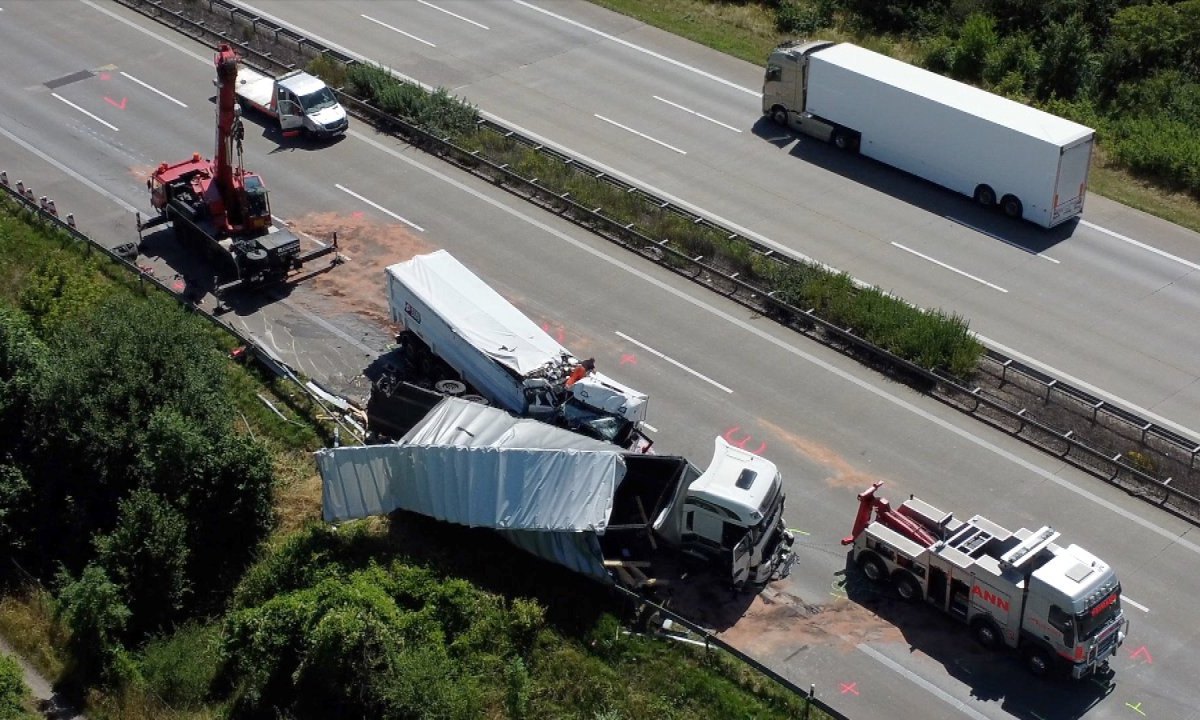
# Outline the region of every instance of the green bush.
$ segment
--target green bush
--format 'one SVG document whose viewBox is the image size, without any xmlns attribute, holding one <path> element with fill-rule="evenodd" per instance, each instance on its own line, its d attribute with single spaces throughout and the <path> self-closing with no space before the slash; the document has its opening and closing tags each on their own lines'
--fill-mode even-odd
<svg viewBox="0 0 1200 720">
<path fill-rule="evenodd" d="M 0 720 L 31 720 L 34 716 L 28 712 L 27 707 L 32 701 L 32 696 L 24 681 L 22 668 L 16 659 L 6 654 L 0 654 Z"/>
<path fill-rule="evenodd" d="M 140 673 L 151 690 L 171 706 L 183 709 L 200 709 L 208 698 L 219 666 L 219 627 L 193 624 L 187 624 L 171 635 L 151 640 L 141 651 L 139 662 Z"/>
<path fill-rule="evenodd" d="M 124 648 L 121 640 L 131 615 L 130 611 L 123 602 L 121 588 L 112 582 L 100 566 L 92 564 L 86 567 L 78 580 L 72 581 L 66 576 L 59 595 L 61 619 L 70 631 L 72 656 L 78 665 L 77 673 L 85 678 L 112 682 L 115 665 Z"/>
</svg>

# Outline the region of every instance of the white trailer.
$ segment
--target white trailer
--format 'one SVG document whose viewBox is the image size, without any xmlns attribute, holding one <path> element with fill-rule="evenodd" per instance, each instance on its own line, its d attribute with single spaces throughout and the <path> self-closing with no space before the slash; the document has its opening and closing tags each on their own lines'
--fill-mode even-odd
<svg viewBox="0 0 1200 720">
<path fill-rule="evenodd" d="M 244 66 L 239 68 L 235 90 L 240 103 L 275 119 L 284 133 L 298 132 L 315 137 L 331 137 L 344 134 L 348 128 L 348 116 L 333 93 L 321 79 L 298 69 L 273 79 Z"/>
<path fill-rule="evenodd" d="M 819 41 L 784 45 L 774 50 L 768 59 L 762 97 L 762 111 L 778 123 L 867 156 L 975 199 L 979 203 L 1048 228 L 1082 214 L 1094 136 L 1090 128 L 851 44 Z"/>
<path fill-rule="evenodd" d="M 671 548 L 705 560 L 736 588 L 759 586 L 789 573 L 792 538 L 783 521 L 784 497 L 780 473 L 774 463 L 716 438 L 713 460 L 703 473 L 682 457 L 640 454 L 530 419 L 517 419 L 502 410 L 457 398 L 445 398 L 396 443 L 323 449 L 316 454 L 323 485 L 323 516 L 329 523 L 404 510 L 471 527 L 491 528 L 524 550 L 603 582 L 643 589 L 668 582 L 678 566 L 664 549 Z"/>
<path fill-rule="evenodd" d="M 427 385 L 443 393 L 462 394 L 472 390 L 487 401 L 521 417 L 531 417 L 556 423 L 626 446 L 649 448 L 650 442 L 639 429 L 646 416 L 647 396 L 594 370 L 594 361 L 580 360 L 443 249 L 386 268 L 389 303 L 393 321 L 402 326 L 399 380 Z M 372 391 L 373 407 L 383 409 L 388 402 Z"/>
</svg>

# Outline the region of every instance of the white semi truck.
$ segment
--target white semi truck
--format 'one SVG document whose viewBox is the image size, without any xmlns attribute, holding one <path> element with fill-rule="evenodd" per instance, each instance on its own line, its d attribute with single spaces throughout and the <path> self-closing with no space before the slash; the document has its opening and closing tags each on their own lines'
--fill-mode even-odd
<svg viewBox="0 0 1200 720">
<path fill-rule="evenodd" d="M 543 420 L 624 447 L 647 451 L 652 443 L 641 428 L 646 416 L 647 396 L 595 371 L 593 360 L 580 360 L 451 255 L 441 249 L 386 268 L 389 304 L 393 321 L 404 328 L 399 335 L 399 350 L 390 357 L 391 367 L 374 384 L 367 408 L 370 428 L 385 436 L 399 437 L 444 395 L 471 395 L 519 416 Z"/>
<path fill-rule="evenodd" d="M 789 573 L 792 539 L 783 522 L 784 496 L 780 473 L 772 462 L 717 438 L 711 464 L 702 472 L 682 457 L 643 454 L 461 398 L 445 397 L 396 443 L 323 449 L 316 454 L 323 485 L 323 518 L 330 523 L 406 510 L 460 525 L 493 529 L 522 549 L 598 580 L 644 591 L 684 578 L 686 565 L 673 561 L 678 552 L 703 559 L 722 581 L 739 588 L 759 586 Z"/>
<path fill-rule="evenodd" d="M 876 582 L 891 581 L 902 599 L 922 600 L 968 625 L 977 641 L 986 648 L 1010 647 L 1020 650 L 1027 668 L 1038 676 L 1057 666 L 1068 667 L 1072 678 L 1082 678 L 1107 665 L 1127 635 L 1128 625 L 1120 603 L 1121 587 L 1113 568 L 1075 544 L 1063 547 L 1054 543 L 1061 534 L 1046 526 L 1034 531 L 1022 528 L 1013 533 L 977 514 L 964 522 L 912 496 L 893 510 L 886 499 L 875 497 L 881 481 L 858 496 L 860 504 L 851 535 L 841 541 L 852 546 L 852 556 L 868 579 Z"/>
<path fill-rule="evenodd" d="M 310 137 L 329 138 L 344 134 L 348 128 L 348 115 L 333 93 L 321 79 L 301 70 L 295 70 L 274 78 L 242 66 L 238 72 L 235 92 L 241 104 L 254 109 L 277 121 L 283 133 L 300 133 Z"/>
<path fill-rule="evenodd" d="M 1090 128 L 848 43 L 814 42 L 784 44 L 769 54 L 762 93 L 762 112 L 777 123 L 862 154 L 972 198 L 981 205 L 1000 208 L 1006 215 L 1050 228 L 1082 214 L 1095 132 Z"/>
</svg>

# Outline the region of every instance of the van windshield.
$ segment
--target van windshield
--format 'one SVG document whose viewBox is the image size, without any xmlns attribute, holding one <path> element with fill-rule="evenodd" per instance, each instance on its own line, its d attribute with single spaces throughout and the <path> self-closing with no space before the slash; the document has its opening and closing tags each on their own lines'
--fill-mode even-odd
<svg viewBox="0 0 1200 720">
<path fill-rule="evenodd" d="M 338 103 L 336 98 L 328 87 L 324 87 L 319 90 L 306 95 L 300 96 L 299 100 L 301 105 L 307 113 L 313 113 L 337 105 Z"/>
</svg>

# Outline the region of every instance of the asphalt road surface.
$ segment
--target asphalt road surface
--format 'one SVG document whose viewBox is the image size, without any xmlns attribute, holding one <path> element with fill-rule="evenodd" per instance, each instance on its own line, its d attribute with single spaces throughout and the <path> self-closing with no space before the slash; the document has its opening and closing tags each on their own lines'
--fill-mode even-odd
<svg viewBox="0 0 1200 720">
<path fill-rule="evenodd" d="M 995 347 L 1042 365 L 1064 379 L 1137 408 L 1147 417 L 1184 426 L 1200 438 L 1200 337 L 1189 320 L 1200 315 L 1200 235 L 1092 195 L 1082 222 L 1051 230 L 1001 218 L 973 206 L 970 200 L 864 158 L 840 154 L 828 145 L 781 130 L 761 116 L 762 67 L 734 59 L 579 0 L 442 0 L 438 2 L 371 0 L 303 0 L 249 0 L 240 4 L 268 17 L 274 17 L 428 85 L 446 87 L 506 123 L 588 159 L 757 238 L 840 269 L 921 305 L 958 312 Z"/>
<path fill-rule="evenodd" d="M 250 116 L 247 120 L 246 166 L 261 173 L 272 190 L 273 212 L 320 238 L 338 229 L 350 261 L 274 297 L 236 307 L 232 318 L 293 366 L 345 394 L 366 392 L 360 373 L 391 343 L 381 268 L 419 252 L 445 247 L 581 357 L 595 357 L 599 369 L 651 395 L 650 418 L 659 447 L 706 465 L 715 435 L 723 435 L 778 462 L 785 477 L 790 525 L 798 532 L 798 563 L 791 577 L 757 598 L 709 597 L 711 621 L 734 643 L 857 718 L 1196 718 L 1200 695 L 1193 679 L 1198 630 L 1185 599 L 1200 593 L 1200 549 L 1191 526 L 771 323 L 432 158 L 356 124 L 349 137 L 328 146 L 287 141 Z M 213 122 L 211 51 L 107 2 L 0 2 L 0 168 L 56 200 L 61 212 L 74 212 L 84 230 L 114 247 L 133 238 L 133 211 L 149 211 L 144 178 L 159 163 L 212 152 Z M 838 541 L 852 525 L 856 494 L 877 479 L 886 481 L 885 495 L 898 498 L 910 492 L 958 515 L 980 513 L 1009 528 L 1054 525 L 1066 542 L 1077 542 L 1113 564 L 1121 575 L 1133 628 L 1107 679 L 1074 683 L 1029 680 L 1013 656 L 978 651 L 962 629 L 924 608 L 911 608 L 858 582 Z M 202 281 L 167 232 L 148 239 L 155 256 L 143 261 L 183 291 Z"/>
</svg>

